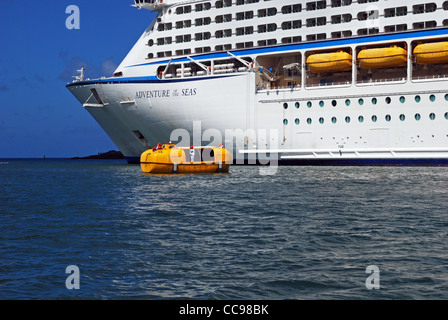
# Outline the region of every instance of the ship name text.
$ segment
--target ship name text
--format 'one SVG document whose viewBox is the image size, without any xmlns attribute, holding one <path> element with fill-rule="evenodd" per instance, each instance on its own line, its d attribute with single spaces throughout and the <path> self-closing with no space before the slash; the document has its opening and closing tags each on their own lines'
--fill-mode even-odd
<svg viewBox="0 0 448 320">
<path fill-rule="evenodd" d="M 187 88 L 179 90 L 177 89 L 171 90 L 157 90 L 141 91 L 137 91 L 135 95 L 136 99 L 141 99 L 160 98 L 181 97 L 196 96 L 198 91 L 197 88 Z"/>
</svg>

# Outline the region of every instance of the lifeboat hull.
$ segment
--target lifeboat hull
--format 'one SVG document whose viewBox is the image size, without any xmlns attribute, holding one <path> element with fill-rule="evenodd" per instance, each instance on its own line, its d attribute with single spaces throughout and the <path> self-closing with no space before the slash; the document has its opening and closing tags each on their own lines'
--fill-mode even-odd
<svg viewBox="0 0 448 320">
<path fill-rule="evenodd" d="M 432 43 L 422 44 L 415 47 L 414 51 L 414 55 L 416 59 L 417 64 L 422 65 L 435 64 L 448 63 L 448 42 L 440 42 L 436 43 Z"/>
<path fill-rule="evenodd" d="M 386 68 L 401 67 L 406 66 L 407 62 L 407 51 L 400 47 L 392 47 L 388 48 L 383 48 L 365 49 L 359 52 L 358 56 L 358 60 L 362 69 L 369 69 Z"/>
<path fill-rule="evenodd" d="M 307 64 L 309 68 L 311 73 L 319 73 L 338 72 L 347 71 L 351 70 L 352 66 L 352 55 L 346 52 L 335 52 L 331 53 L 314 54 L 309 56 L 307 60 Z"/>
</svg>

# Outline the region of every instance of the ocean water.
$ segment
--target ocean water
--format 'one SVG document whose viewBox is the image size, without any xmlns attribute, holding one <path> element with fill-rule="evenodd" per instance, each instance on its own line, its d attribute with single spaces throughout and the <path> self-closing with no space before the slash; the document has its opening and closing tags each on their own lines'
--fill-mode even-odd
<svg viewBox="0 0 448 320">
<path fill-rule="evenodd" d="M 261 175 L 258 167 L 233 166 L 229 174 L 205 175 L 143 175 L 139 166 L 126 164 L 119 160 L 0 160 L 0 299 L 141 299 L 250 300 L 320 299 L 327 300 L 360 299 L 364 300 L 409 299 L 448 299 L 448 211 L 447 206 L 448 168 L 388 167 L 280 167 L 275 175 Z M 66 283 L 72 274 L 66 272 L 66 267 L 75 265 L 79 271 L 79 289 L 68 289 Z M 376 266 L 377 273 L 367 272 L 368 266 Z"/>
</svg>

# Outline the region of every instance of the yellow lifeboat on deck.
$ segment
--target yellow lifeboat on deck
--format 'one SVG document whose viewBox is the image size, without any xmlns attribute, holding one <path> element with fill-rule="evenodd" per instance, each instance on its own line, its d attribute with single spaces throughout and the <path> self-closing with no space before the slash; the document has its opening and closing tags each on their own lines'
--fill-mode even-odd
<svg viewBox="0 0 448 320">
<path fill-rule="evenodd" d="M 367 49 L 361 50 L 358 54 L 358 60 L 362 69 L 390 68 L 395 67 L 404 67 L 407 63 L 407 50 L 403 48 L 396 46 L 390 46 L 392 47 Z"/>
<path fill-rule="evenodd" d="M 313 73 L 318 73 L 335 72 L 346 71 L 351 70 L 352 66 L 352 55 L 346 52 L 342 51 L 327 53 L 314 54 L 310 55 L 307 59 L 307 64 L 312 74 Z"/>
<path fill-rule="evenodd" d="M 417 45 L 414 50 L 414 55 L 416 58 L 416 62 L 420 65 L 435 64 L 444 63 L 448 63 L 448 42 L 439 42 L 435 43 L 429 43 Z"/>
<path fill-rule="evenodd" d="M 179 148 L 175 145 L 170 143 L 165 145 L 156 147 L 146 151 L 141 155 L 140 162 L 142 171 L 146 173 L 160 174 L 183 173 L 228 173 L 233 159 L 231 153 L 226 149 L 222 147 L 203 147 Z"/>
</svg>

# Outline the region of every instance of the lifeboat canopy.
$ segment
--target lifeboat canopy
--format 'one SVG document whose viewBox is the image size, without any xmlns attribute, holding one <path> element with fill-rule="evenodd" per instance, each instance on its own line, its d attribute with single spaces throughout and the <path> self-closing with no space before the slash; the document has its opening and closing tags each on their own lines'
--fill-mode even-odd
<svg viewBox="0 0 448 320">
<path fill-rule="evenodd" d="M 313 73 L 318 73 L 335 72 L 346 71 L 351 70 L 352 66 L 352 55 L 346 52 L 342 51 L 326 53 L 319 53 L 310 55 L 307 59 L 307 64 L 312 74 Z"/>
</svg>

